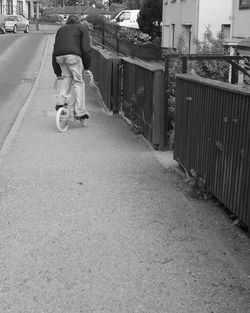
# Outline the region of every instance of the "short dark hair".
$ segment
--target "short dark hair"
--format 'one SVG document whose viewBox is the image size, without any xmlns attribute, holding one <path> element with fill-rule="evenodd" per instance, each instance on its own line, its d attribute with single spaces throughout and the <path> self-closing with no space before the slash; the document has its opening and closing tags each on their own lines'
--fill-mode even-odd
<svg viewBox="0 0 250 313">
<path fill-rule="evenodd" d="M 75 15 L 69 15 L 67 19 L 66 24 L 75 24 L 80 23 L 79 18 Z"/>
</svg>

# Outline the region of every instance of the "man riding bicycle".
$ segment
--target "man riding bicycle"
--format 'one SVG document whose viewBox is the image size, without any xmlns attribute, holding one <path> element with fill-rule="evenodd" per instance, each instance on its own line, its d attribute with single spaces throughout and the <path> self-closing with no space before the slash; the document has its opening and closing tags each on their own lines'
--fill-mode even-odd
<svg viewBox="0 0 250 313">
<path fill-rule="evenodd" d="M 83 70 L 88 71 L 90 64 L 90 39 L 87 24 L 81 24 L 77 16 L 73 15 L 70 15 L 67 20 L 66 24 L 58 29 L 55 39 L 52 61 L 54 72 L 58 77 L 63 75 L 63 79 L 58 98 L 56 106 L 56 110 L 63 106 L 65 97 L 69 97 L 71 93 L 72 81 L 75 91 L 75 110 L 77 119 L 88 119 L 90 114 L 86 111 L 85 96 L 85 84 L 83 78 Z"/>
</svg>

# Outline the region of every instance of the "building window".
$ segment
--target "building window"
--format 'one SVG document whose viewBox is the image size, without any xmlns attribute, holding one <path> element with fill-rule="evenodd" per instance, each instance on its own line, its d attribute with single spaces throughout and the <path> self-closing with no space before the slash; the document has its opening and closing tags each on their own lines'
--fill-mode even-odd
<svg viewBox="0 0 250 313">
<path fill-rule="evenodd" d="M 171 45 L 174 50 L 175 46 L 175 24 L 171 24 L 172 28 L 172 34 L 171 35 L 172 39 L 171 37 L 172 41 Z"/>
<path fill-rule="evenodd" d="M 7 15 L 12 15 L 13 13 L 13 0 L 7 0 L 7 4 L 6 2 L 7 8 Z"/>
<path fill-rule="evenodd" d="M 239 0 L 239 9 L 250 9 L 250 0 Z"/>
<path fill-rule="evenodd" d="M 17 1 L 17 8 L 18 14 L 23 15 L 23 2 L 21 1 Z"/>
<path fill-rule="evenodd" d="M 230 31 L 231 25 L 229 24 L 222 24 L 221 27 L 221 32 L 223 36 L 224 41 L 225 39 L 230 39 Z"/>
<path fill-rule="evenodd" d="M 186 50 L 187 48 L 188 53 L 192 52 L 191 51 L 191 40 L 192 30 L 192 26 L 193 25 L 189 24 L 184 25 L 186 24 L 182 25 L 183 32 L 182 33 L 183 38 L 185 45 Z"/>
</svg>

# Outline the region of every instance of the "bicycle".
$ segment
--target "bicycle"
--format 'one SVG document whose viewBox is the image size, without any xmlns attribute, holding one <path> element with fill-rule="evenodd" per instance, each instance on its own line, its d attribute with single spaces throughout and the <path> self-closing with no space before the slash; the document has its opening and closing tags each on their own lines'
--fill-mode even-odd
<svg viewBox="0 0 250 313">
<path fill-rule="evenodd" d="M 62 102 L 63 103 L 64 103 L 62 107 L 59 108 L 56 114 L 56 125 L 57 129 L 61 132 L 63 132 L 67 131 L 71 123 L 78 119 L 77 118 L 74 105 L 74 94 L 73 92 L 71 96 L 65 96 Z M 85 81 L 88 81 L 89 85 L 92 86 L 94 85 L 94 81 L 92 72 L 90 71 L 84 71 L 84 77 Z M 85 119 L 79 119 L 80 123 L 82 127 L 86 126 L 87 124 L 87 120 Z M 55 82 L 55 86 L 54 87 L 56 88 L 58 80 L 62 80 L 64 78 L 62 77 L 58 77 Z"/>
</svg>

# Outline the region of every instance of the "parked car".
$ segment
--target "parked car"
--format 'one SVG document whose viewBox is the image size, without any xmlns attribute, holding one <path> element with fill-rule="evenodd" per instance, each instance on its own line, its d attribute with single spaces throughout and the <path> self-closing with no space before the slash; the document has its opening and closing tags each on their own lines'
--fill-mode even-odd
<svg viewBox="0 0 250 313">
<path fill-rule="evenodd" d="M 140 10 L 124 10 L 120 12 L 110 21 L 113 23 L 117 23 L 119 26 L 124 27 L 139 29 L 139 26 L 137 22 L 138 15 Z"/>
<path fill-rule="evenodd" d="M 5 25 L 5 18 L 4 20 L 5 16 L 4 15 L 0 15 L 0 31 L 1 33 L 5 33 L 6 32 Z"/>
<path fill-rule="evenodd" d="M 6 15 L 5 18 L 5 27 L 6 31 L 15 33 L 18 31 L 23 31 L 26 33 L 30 32 L 29 31 L 29 22 L 26 18 L 21 15 Z"/>
</svg>

